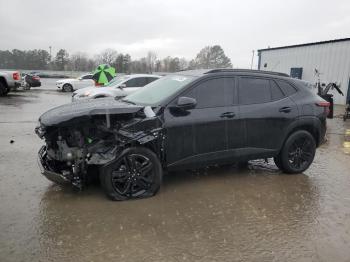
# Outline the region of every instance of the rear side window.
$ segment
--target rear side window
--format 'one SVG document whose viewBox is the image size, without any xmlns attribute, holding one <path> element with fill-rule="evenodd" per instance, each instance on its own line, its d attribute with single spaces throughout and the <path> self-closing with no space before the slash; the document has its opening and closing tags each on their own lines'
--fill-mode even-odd
<svg viewBox="0 0 350 262">
<path fill-rule="evenodd" d="M 281 80 L 276 80 L 278 85 L 279 85 L 283 92 L 286 96 L 289 96 L 297 92 L 297 90 L 291 85 L 285 81 Z"/>
<path fill-rule="evenodd" d="M 284 98 L 284 94 L 283 93 L 279 87 L 275 82 L 276 81 L 270 80 L 271 93 L 271 97 L 272 101 L 279 100 L 283 98 Z"/>
<path fill-rule="evenodd" d="M 234 78 L 217 78 L 215 79 L 210 79 L 206 81 L 201 83 L 195 87 L 188 93 L 185 96 L 191 97 L 196 99 L 197 103 L 196 108 L 208 108 L 228 106 L 233 104 L 234 88 L 235 81 Z"/>
<path fill-rule="evenodd" d="M 83 79 L 92 79 L 92 75 L 86 75 L 81 78 Z"/>
<path fill-rule="evenodd" d="M 264 103 L 269 102 L 271 101 L 270 84 L 268 79 L 250 78 L 246 77 L 242 77 L 240 80 L 239 91 L 239 103 L 243 105 L 252 104 Z"/>
<path fill-rule="evenodd" d="M 152 77 L 148 77 L 146 78 L 147 80 L 147 84 L 152 82 L 158 79 L 159 78 Z"/>
</svg>

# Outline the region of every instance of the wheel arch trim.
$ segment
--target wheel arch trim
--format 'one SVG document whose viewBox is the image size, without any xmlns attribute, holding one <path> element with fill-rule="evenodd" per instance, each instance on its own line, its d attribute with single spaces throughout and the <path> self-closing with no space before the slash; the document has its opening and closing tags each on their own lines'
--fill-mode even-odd
<svg viewBox="0 0 350 262">
<path fill-rule="evenodd" d="M 292 133 L 298 130 L 304 130 L 309 132 L 315 139 L 316 145 L 319 146 L 322 141 L 322 134 L 321 129 L 322 131 L 322 126 L 321 122 L 317 117 L 307 116 L 305 117 L 301 117 L 296 121 L 295 121 L 289 125 L 286 131 L 282 146 L 283 146 L 285 142 Z"/>
</svg>

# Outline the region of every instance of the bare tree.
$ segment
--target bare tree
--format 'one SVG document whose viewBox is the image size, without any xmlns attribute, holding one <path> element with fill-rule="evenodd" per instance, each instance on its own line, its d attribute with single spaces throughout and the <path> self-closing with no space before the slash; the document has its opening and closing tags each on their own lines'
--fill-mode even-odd
<svg viewBox="0 0 350 262">
<path fill-rule="evenodd" d="M 88 55 L 82 52 L 78 52 L 71 55 L 70 60 L 71 69 L 75 71 L 89 71 L 93 69 L 89 67 Z"/>
<path fill-rule="evenodd" d="M 150 73 L 152 73 L 155 69 L 156 62 L 157 58 L 157 54 L 155 52 L 151 51 L 150 50 L 147 54 L 146 61 L 149 74 Z"/>
<path fill-rule="evenodd" d="M 101 52 L 96 58 L 97 58 L 97 62 L 101 64 L 112 64 L 116 59 L 118 54 L 116 50 L 109 48 Z"/>
<path fill-rule="evenodd" d="M 184 70 L 188 69 L 189 65 L 189 64 L 188 60 L 183 57 L 181 59 L 180 57 L 179 64 L 180 70 Z"/>
</svg>

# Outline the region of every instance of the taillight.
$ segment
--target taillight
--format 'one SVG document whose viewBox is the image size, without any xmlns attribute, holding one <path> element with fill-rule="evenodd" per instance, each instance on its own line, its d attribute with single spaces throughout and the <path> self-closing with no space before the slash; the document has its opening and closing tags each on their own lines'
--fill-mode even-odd
<svg viewBox="0 0 350 262">
<path fill-rule="evenodd" d="M 329 106 L 330 108 L 330 103 L 326 101 L 319 101 L 321 102 L 317 102 L 316 105 L 320 107 L 323 107 L 326 115 L 328 116 L 328 115 L 330 111 Z"/>
<path fill-rule="evenodd" d="M 21 79 L 20 76 L 19 72 L 14 72 L 13 75 L 13 79 L 16 80 L 20 80 Z"/>
<path fill-rule="evenodd" d="M 104 84 L 99 83 L 95 81 L 95 86 L 98 87 L 102 86 Z"/>
</svg>

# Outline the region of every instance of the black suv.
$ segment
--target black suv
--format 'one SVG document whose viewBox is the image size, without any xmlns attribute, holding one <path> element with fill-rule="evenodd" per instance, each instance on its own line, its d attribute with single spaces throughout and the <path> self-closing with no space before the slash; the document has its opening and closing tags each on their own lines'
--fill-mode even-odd
<svg viewBox="0 0 350 262">
<path fill-rule="evenodd" d="M 39 160 L 42 172 L 47 178 L 58 183 L 70 183 L 81 189 L 88 179 L 92 170 L 98 170 L 102 186 L 109 197 L 114 200 L 122 200 L 152 196 L 158 191 L 164 170 L 183 169 L 193 169 L 206 166 L 273 157 L 277 166 L 285 173 L 300 173 L 307 169 L 313 161 L 316 147 L 322 143 L 326 130 L 326 116 L 328 112 L 329 103 L 311 92 L 303 82 L 289 77 L 286 74 L 252 70 L 217 69 L 207 70 L 182 71 L 159 79 L 121 100 L 109 98 L 78 102 L 60 106 L 45 113 L 39 119 L 40 124 L 36 129 L 36 133 L 47 142 L 39 151 Z"/>
</svg>

